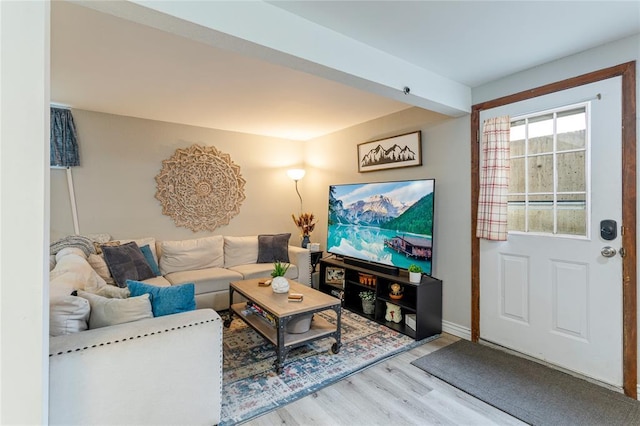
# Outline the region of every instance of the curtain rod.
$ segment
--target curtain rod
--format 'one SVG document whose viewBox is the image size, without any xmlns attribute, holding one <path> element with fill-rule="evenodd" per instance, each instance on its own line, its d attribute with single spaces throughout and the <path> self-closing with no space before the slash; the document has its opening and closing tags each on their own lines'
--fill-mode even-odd
<svg viewBox="0 0 640 426">
<path fill-rule="evenodd" d="M 65 109 L 70 110 L 71 108 L 71 106 L 67 105 L 52 103 L 50 103 L 50 107 L 61 109 Z"/>
</svg>

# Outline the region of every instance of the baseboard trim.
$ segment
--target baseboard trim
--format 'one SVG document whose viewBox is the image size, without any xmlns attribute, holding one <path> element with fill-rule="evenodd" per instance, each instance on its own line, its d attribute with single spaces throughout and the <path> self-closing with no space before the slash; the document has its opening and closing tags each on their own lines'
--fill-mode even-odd
<svg viewBox="0 0 640 426">
<path fill-rule="evenodd" d="M 443 331 L 466 340 L 471 340 L 471 332 L 469 328 L 450 322 L 442 320 L 442 329 Z"/>
<path fill-rule="evenodd" d="M 637 386 L 637 398 L 635 399 L 640 400 L 640 384 L 638 385 Z"/>
</svg>

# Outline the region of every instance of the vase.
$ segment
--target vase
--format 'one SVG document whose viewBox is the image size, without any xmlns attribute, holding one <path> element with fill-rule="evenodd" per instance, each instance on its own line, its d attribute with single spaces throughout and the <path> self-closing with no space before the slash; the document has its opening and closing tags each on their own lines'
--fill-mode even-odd
<svg viewBox="0 0 640 426">
<path fill-rule="evenodd" d="M 409 272 L 409 281 L 412 283 L 420 283 L 421 281 L 421 279 L 422 273 L 418 272 Z"/>
<path fill-rule="evenodd" d="M 287 293 L 289 290 L 289 283 L 287 279 L 284 277 L 280 276 L 272 279 L 271 288 L 272 286 L 272 291 L 275 293 Z"/>
<path fill-rule="evenodd" d="M 362 305 L 363 311 L 364 313 L 370 315 L 374 313 L 375 303 L 375 301 L 367 300 L 362 299 Z"/>
<path fill-rule="evenodd" d="M 310 239 L 309 235 L 304 235 L 301 244 L 302 248 L 307 248 L 308 244 L 310 243 Z"/>
</svg>

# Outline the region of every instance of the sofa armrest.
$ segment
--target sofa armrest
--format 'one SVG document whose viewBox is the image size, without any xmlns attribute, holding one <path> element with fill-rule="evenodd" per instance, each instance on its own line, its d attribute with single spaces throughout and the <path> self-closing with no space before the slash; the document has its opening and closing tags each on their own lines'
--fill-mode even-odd
<svg viewBox="0 0 640 426">
<path fill-rule="evenodd" d="M 211 308 L 149 319 L 50 338 L 49 375 L 49 424 L 114 424 L 216 424 L 220 422 L 222 381 L 222 319 Z"/>
<path fill-rule="evenodd" d="M 298 269 L 298 275 L 297 282 L 309 286 L 311 285 L 311 266 L 310 253 L 308 249 L 303 248 L 295 246 L 290 245 L 288 250 L 290 263 L 296 265 Z"/>
</svg>

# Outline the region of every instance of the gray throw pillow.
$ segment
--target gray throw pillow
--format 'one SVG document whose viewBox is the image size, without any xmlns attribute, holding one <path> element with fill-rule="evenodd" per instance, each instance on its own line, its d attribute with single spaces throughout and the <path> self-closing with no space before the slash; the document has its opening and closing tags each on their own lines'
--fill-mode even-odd
<svg viewBox="0 0 640 426">
<path fill-rule="evenodd" d="M 128 279 L 133 280 L 140 281 L 155 277 L 155 275 L 137 244 L 134 241 L 117 246 L 102 246 L 103 253 L 105 261 L 114 280 L 117 286 L 124 288 Z"/>
<path fill-rule="evenodd" d="M 257 263 L 272 263 L 277 261 L 289 263 L 288 245 L 291 234 L 289 233 L 282 233 L 284 234 L 266 235 L 258 235 L 258 256 Z"/>
</svg>

